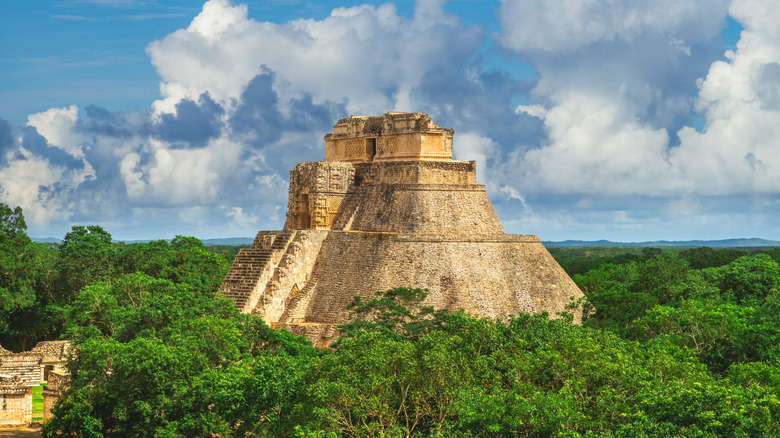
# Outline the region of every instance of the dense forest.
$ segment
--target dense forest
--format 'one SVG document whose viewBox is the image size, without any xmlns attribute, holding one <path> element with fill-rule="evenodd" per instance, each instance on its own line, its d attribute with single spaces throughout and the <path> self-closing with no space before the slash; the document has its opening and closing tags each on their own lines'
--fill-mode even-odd
<svg viewBox="0 0 780 438">
<path fill-rule="evenodd" d="M 178 437 L 360 437 L 364 436 L 553 437 L 745 437 L 780 436 L 780 252 L 696 249 L 556 249 L 552 252 L 587 296 L 571 306 L 584 312 L 582 325 L 572 323 L 572 315 L 519 315 L 504 321 L 439 311 L 420 305 L 427 291 L 400 287 L 352 302 L 355 321 L 342 327 L 343 337 L 328 350 L 315 349 L 304 339 L 267 326 L 259 317 L 238 313 L 231 302 L 215 294 L 233 256 L 228 250 L 211 251 L 195 238 L 178 236 L 171 241 L 125 244 L 113 242 L 110 233 L 97 226 L 74 226 L 59 245 L 48 247 L 28 239 L 22 210 L 0 204 L 0 344 L 14 351 L 26 350 L 40 340 L 69 339 L 77 346 L 69 365 L 73 381 L 43 431 L 45 436 L 114 437 L 141 436 Z"/>
</svg>

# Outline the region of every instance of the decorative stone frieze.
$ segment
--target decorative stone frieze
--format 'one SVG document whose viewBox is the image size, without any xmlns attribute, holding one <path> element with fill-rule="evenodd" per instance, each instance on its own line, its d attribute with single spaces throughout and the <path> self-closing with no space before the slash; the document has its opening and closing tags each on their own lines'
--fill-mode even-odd
<svg viewBox="0 0 780 438">
<path fill-rule="evenodd" d="M 434 123 L 428 114 L 420 113 L 408 113 L 390 112 L 380 116 L 367 117 L 355 116 L 340 120 L 334 127 L 333 133 L 325 136 L 326 146 L 326 161 L 353 162 L 391 161 L 408 160 L 447 160 L 452 158 L 452 148 L 453 130 L 442 128 Z"/>
</svg>

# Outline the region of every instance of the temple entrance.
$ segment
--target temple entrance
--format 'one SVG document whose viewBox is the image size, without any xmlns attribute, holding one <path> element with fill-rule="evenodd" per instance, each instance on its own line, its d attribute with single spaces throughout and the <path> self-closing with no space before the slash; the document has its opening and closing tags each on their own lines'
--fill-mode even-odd
<svg viewBox="0 0 780 438">
<path fill-rule="evenodd" d="M 311 217 L 309 209 L 309 200 L 308 193 L 298 194 L 298 210 L 296 215 L 297 217 L 297 229 L 307 229 L 311 227 Z"/>
<path fill-rule="evenodd" d="M 44 365 L 43 376 L 43 381 L 46 382 L 49 380 L 49 376 L 52 371 L 53 373 L 54 367 L 53 365 L 46 365 L 45 367 Z"/>
<path fill-rule="evenodd" d="M 370 158 L 368 159 L 373 160 L 374 156 L 376 155 L 377 149 L 376 142 L 376 138 L 367 138 L 366 141 L 366 155 Z"/>
</svg>

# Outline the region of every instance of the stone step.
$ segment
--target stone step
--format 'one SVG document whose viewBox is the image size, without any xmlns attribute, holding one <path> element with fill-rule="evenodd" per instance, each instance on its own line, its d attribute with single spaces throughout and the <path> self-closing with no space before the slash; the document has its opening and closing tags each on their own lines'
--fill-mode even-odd
<svg viewBox="0 0 780 438">
<path fill-rule="evenodd" d="M 296 234 L 296 231 L 282 231 L 275 236 L 270 248 L 260 248 L 267 237 L 268 233 L 258 233 L 252 247 L 243 249 L 239 253 L 224 280 L 220 290 L 223 295 L 233 300 L 239 308 L 243 308 L 247 303 L 255 290 L 256 286 L 266 269 L 274 268 L 271 263 L 275 256 L 280 259 L 283 252 L 285 252 Z"/>
</svg>

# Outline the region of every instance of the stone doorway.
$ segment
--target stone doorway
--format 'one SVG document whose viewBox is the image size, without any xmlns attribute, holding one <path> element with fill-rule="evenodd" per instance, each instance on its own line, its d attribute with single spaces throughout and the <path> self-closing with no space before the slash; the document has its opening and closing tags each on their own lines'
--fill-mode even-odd
<svg viewBox="0 0 780 438">
<path fill-rule="evenodd" d="M 309 206 L 309 197 L 308 193 L 303 193 L 298 195 L 298 210 L 297 219 L 299 229 L 306 229 L 310 228 L 311 224 L 311 218 Z"/>
<path fill-rule="evenodd" d="M 370 161 L 373 160 L 377 152 L 376 140 L 378 139 L 374 138 L 367 138 L 366 141 L 366 154 L 369 158 Z"/>
</svg>

